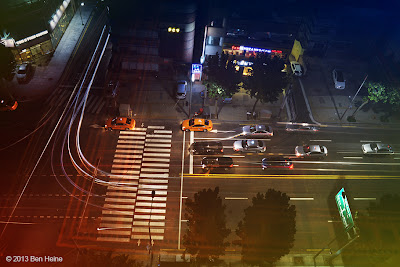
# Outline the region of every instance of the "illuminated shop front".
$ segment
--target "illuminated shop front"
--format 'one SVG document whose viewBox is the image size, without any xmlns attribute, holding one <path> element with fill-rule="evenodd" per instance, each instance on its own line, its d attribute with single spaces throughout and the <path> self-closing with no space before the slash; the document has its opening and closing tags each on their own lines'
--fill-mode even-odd
<svg viewBox="0 0 400 267">
<path fill-rule="evenodd" d="M 57 6 L 56 10 L 52 9 L 50 4 L 49 7 L 43 6 L 35 6 L 31 13 L 29 13 L 22 18 L 15 18 L 15 21 L 10 21 L 8 26 L 7 24 L 5 28 L 8 34 L 1 39 L 1 43 L 7 47 L 10 47 L 17 63 L 26 62 L 34 62 L 39 64 L 51 55 L 57 46 L 75 12 L 75 9 L 72 0 L 53 0 L 54 4 L 53 6 Z M 49 18 L 47 20 L 43 18 Z"/>
</svg>

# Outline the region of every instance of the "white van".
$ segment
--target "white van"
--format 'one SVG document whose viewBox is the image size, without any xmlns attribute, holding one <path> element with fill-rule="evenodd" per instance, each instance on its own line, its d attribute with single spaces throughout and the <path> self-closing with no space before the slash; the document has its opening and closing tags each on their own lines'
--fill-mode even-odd
<svg viewBox="0 0 400 267">
<path fill-rule="evenodd" d="M 177 82 L 177 87 L 176 98 L 180 100 L 186 98 L 186 90 L 187 82 L 184 80 L 180 80 L 178 81 Z"/>
</svg>

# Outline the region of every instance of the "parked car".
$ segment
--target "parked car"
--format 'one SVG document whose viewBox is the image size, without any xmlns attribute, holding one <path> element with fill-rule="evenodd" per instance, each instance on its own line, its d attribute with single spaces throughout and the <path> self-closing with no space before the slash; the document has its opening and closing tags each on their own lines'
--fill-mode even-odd
<svg viewBox="0 0 400 267">
<path fill-rule="evenodd" d="M 286 126 L 285 130 L 288 132 L 315 132 L 319 131 L 318 127 L 311 125 L 307 123 L 287 123 Z"/>
<path fill-rule="evenodd" d="M 20 65 L 19 64 L 16 75 L 18 82 L 23 82 L 27 81 L 28 78 L 32 71 L 32 65 L 29 63 L 24 63 Z"/>
<path fill-rule="evenodd" d="M 109 118 L 106 123 L 105 125 L 105 129 L 108 130 L 131 130 L 135 128 L 135 124 L 136 124 L 135 120 L 127 117 L 116 117 L 112 118 Z"/>
<path fill-rule="evenodd" d="M 394 151 L 393 151 L 391 146 L 387 144 L 379 143 L 371 143 L 367 144 L 363 144 L 362 146 L 362 150 L 364 155 L 390 155 L 394 154 Z"/>
<path fill-rule="evenodd" d="M 213 128 L 213 124 L 211 120 L 202 119 L 198 118 L 191 118 L 193 119 L 188 119 L 183 121 L 181 127 L 182 130 L 185 131 L 205 131 L 203 132 L 211 131 Z"/>
<path fill-rule="evenodd" d="M 248 138 L 265 138 L 273 136 L 273 130 L 271 126 L 263 125 L 248 125 L 243 127 L 243 135 Z"/>
<path fill-rule="evenodd" d="M 295 151 L 296 157 L 301 158 L 317 159 L 321 159 L 325 158 L 328 154 L 327 148 L 325 146 L 317 145 L 304 145 L 302 146 L 297 146 L 295 147 Z"/>
<path fill-rule="evenodd" d="M 186 97 L 186 92 L 187 82 L 184 80 L 179 80 L 178 82 L 177 80 L 177 85 L 176 98 L 180 100 L 185 99 Z"/>
<path fill-rule="evenodd" d="M 299 76 L 299 77 L 303 75 L 302 68 L 300 64 L 296 61 L 294 61 L 290 62 L 290 63 L 292 71 L 295 76 Z"/>
<path fill-rule="evenodd" d="M 270 157 L 264 158 L 262 160 L 262 168 L 263 170 L 269 168 L 286 168 L 293 169 L 293 164 L 291 159 L 286 157 L 280 156 L 272 156 L 274 157 Z"/>
<path fill-rule="evenodd" d="M 195 142 L 190 145 L 189 150 L 190 153 L 198 155 L 207 155 L 212 154 L 210 155 L 219 154 L 223 154 L 223 146 L 221 142 L 215 141 L 206 141 L 202 142 Z"/>
<path fill-rule="evenodd" d="M 207 170 L 216 168 L 225 169 L 225 170 L 229 169 L 233 167 L 233 161 L 231 157 L 204 157 L 201 162 L 202 169 Z"/>
<path fill-rule="evenodd" d="M 265 142 L 260 140 L 255 140 L 251 139 L 249 140 L 239 140 L 234 142 L 233 147 L 234 151 L 239 152 L 265 152 L 267 149 Z"/>
<path fill-rule="evenodd" d="M 345 81 L 343 73 L 341 70 L 334 69 L 332 72 L 333 79 L 335 86 L 336 89 L 345 89 Z"/>
</svg>

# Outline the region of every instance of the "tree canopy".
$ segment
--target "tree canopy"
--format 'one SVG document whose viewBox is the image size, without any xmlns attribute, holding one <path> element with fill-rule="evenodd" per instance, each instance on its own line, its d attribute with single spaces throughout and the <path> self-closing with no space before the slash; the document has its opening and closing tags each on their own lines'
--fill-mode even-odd
<svg viewBox="0 0 400 267">
<path fill-rule="evenodd" d="M 366 212 L 359 212 L 355 218 L 355 225 L 357 226 L 360 238 L 345 252 L 345 259 L 353 266 L 398 266 L 400 259 L 400 240 L 395 234 L 400 228 L 400 195 L 384 195 L 378 203 L 371 203 Z"/>
<path fill-rule="evenodd" d="M 296 229 L 295 219 L 296 215 L 295 206 L 289 204 L 289 197 L 284 193 L 269 188 L 265 194 L 258 193 L 252 200 L 252 205 L 245 209 L 245 215 L 242 221 L 238 225 L 236 233 L 241 239 L 242 251 L 242 260 L 246 263 L 252 265 L 271 265 L 289 252 L 293 246 Z"/>
<path fill-rule="evenodd" d="M 250 59 L 253 63 L 252 68 L 248 77 L 244 79 L 243 83 L 243 87 L 249 92 L 250 96 L 256 98 L 257 100 L 254 105 L 253 112 L 258 101 L 261 101 L 262 103 L 273 102 L 277 101 L 282 90 L 287 84 L 286 75 L 282 70 L 284 67 L 284 62 L 281 58 L 277 57 L 270 58 L 272 57 L 267 54 L 263 53 L 259 53 L 257 56 Z"/>
<path fill-rule="evenodd" d="M 213 56 L 209 56 L 206 63 L 207 67 L 205 71 L 207 75 L 207 80 L 205 84 L 207 88 L 208 95 L 213 98 L 220 97 L 225 98 L 230 97 L 234 94 L 240 89 L 239 84 L 241 81 L 241 75 L 235 68 L 235 64 L 233 63 L 234 57 L 230 59 L 228 54 L 224 53 L 220 55 L 218 53 Z"/>
<path fill-rule="evenodd" d="M 390 104 L 392 109 L 395 110 L 399 110 L 400 108 L 400 89 L 379 83 L 375 82 L 369 82 L 367 85 L 368 94 L 364 99 L 364 101 L 374 101 L 372 102 L 379 103 Z"/>
<path fill-rule="evenodd" d="M 226 217 L 225 212 L 226 206 L 222 204 L 222 200 L 219 194 L 219 189 L 217 186 L 214 190 L 210 189 L 204 189 L 194 194 L 194 200 L 188 198 L 186 201 L 186 211 L 185 215 L 188 220 L 187 225 L 187 230 L 183 238 L 183 243 L 189 253 L 195 257 L 197 262 L 201 263 L 214 262 L 219 258 L 219 256 L 224 254 L 225 249 L 229 244 L 223 240 L 232 232 L 226 228 Z"/>
<path fill-rule="evenodd" d="M 77 266 L 96 267 L 143 267 L 143 264 L 136 261 L 137 260 L 129 259 L 129 255 L 123 254 L 112 256 L 112 252 L 110 251 L 106 253 L 97 252 L 90 250 L 83 250 L 77 259 Z"/>
</svg>

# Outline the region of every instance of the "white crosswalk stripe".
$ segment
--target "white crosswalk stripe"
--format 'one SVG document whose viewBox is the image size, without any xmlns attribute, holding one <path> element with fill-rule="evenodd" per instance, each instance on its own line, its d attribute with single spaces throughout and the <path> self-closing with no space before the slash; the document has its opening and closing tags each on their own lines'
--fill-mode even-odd
<svg viewBox="0 0 400 267">
<path fill-rule="evenodd" d="M 165 129 L 165 126 L 149 126 L 146 128 L 136 128 L 131 131 L 121 131 L 117 143 L 111 170 L 112 175 L 110 177 L 105 199 L 104 208 L 102 212 L 101 222 L 97 239 L 98 241 L 119 242 L 130 242 L 126 239 L 149 239 L 149 224 L 150 222 L 151 240 L 164 240 L 166 207 L 168 191 L 168 182 L 170 162 L 170 158 L 172 146 L 172 131 Z"/>
</svg>

